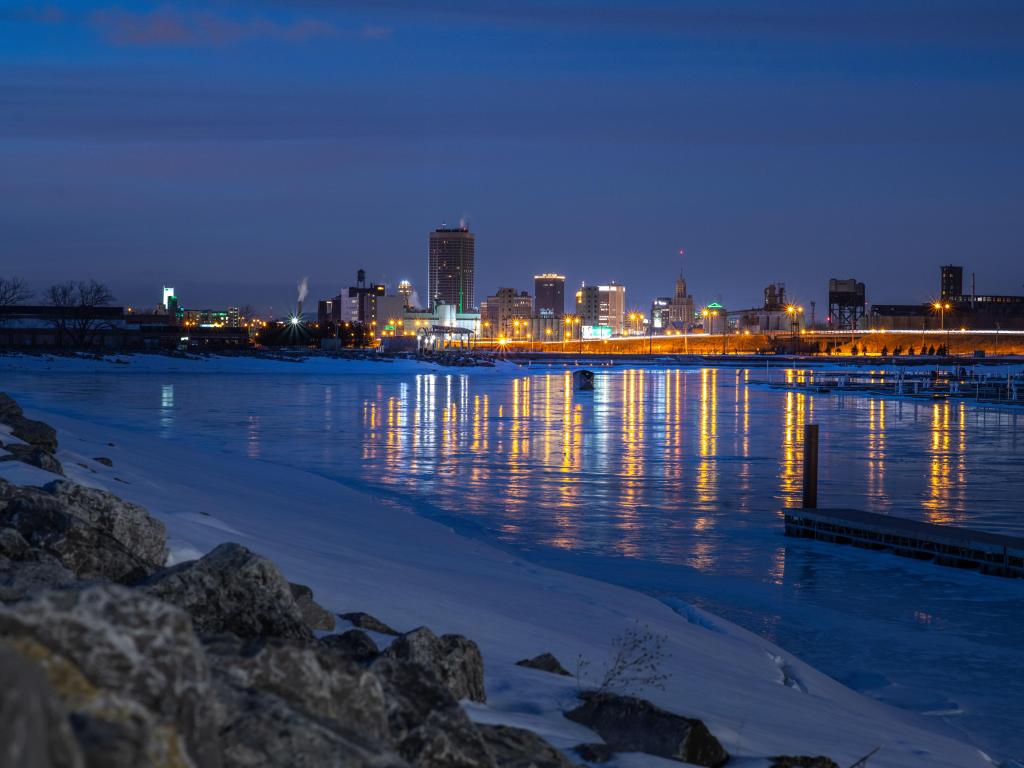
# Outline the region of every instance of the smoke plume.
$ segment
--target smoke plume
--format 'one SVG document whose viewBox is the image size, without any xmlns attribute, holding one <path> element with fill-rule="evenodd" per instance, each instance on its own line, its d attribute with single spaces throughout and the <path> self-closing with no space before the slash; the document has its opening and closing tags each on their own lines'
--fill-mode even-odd
<svg viewBox="0 0 1024 768">
<path fill-rule="evenodd" d="M 297 283 L 298 297 L 298 302 L 303 302 L 308 294 L 308 277 L 304 277 Z"/>
</svg>

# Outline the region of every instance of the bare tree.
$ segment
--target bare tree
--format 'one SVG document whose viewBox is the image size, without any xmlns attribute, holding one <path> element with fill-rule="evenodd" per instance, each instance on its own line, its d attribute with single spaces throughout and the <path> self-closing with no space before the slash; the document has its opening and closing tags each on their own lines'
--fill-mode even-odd
<svg viewBox="0 0 1024 768">
<path fill-rule="evenodd" d="M 603 667 L 600 683 L 596 690 L 600 693 L 618 690 L 624 693 L 635 693 L 650 686 L 662 690 L 671 673 L 662 672 L 662 664 L 666 657 L 664 649 L 666 636 L 653 634 L 649 628 L 636 623 L 612 639 L 612 656 Z M 580 655 L 577 662 L 577 682 L 579 689 L 583 691 L 583 680 L 591 664 Z"/>
<path fill-rule="evenodd" d="M 114 298 L 108 287 L 94 280 L 62 283 L 51 285 L 45 294 L 48 304 L 59 309 L 51 321 L 58 333 L 58 344 L 62 345 L 66 337 L 75 347 L 86 348 L 93 346 L 100 330 L 111 327 L 110 321 L 97 316 L 96 309 L 110 305 Z"/>
<path fill-rule="evenodd" d="M 0 277 L 0 309 L 20 304 L 24 302 L 32 296 L 32 292 L 24 281 L 16 277 L 6 278 Z"/>
</svg>

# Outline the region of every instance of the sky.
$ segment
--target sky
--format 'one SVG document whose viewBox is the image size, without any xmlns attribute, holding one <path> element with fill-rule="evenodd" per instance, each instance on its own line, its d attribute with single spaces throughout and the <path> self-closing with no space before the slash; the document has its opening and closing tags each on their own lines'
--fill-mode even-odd
<svg viewBox="0 0 1024 768">
<path fill-rule="evenodd" d="M 626 285 L 628 307 L 645 310 L 654 296 L 670 295 L 681 269 L 698 304 L 719 301 L 730 308 L 757 306 L 768 282 L 784 281 L 790 298 L 825 314 L 829 277 L 862 279 L 871 303 L 921 302 L 936 297 L 940 264 L 961 264 L 976 276 L 978 293 L 1024 293 L 1024 3 L 932 0 L 609 2 L 422 0 L 273 0 L 137 3 L 0 1 L 0 275 L 20 275 L 39 291 L 55 281 L 96 278 L 111 285 L 119 302 L 141 306 L 158 303 L 163 285 L 173 285 L 186 308 L 248 304 L 282 313 L 295 306 L 296 282 L 308 275 L 311 299 L 334 295 L 362 268 L 378 283 L 409 279 L 425 295 L 428 231 L 464 219 L 477 236 L 477 296 L 505 286 L 532 291 L 533 274 L 557 270 L 573 285 L 616 281 Z"/>
</svg>

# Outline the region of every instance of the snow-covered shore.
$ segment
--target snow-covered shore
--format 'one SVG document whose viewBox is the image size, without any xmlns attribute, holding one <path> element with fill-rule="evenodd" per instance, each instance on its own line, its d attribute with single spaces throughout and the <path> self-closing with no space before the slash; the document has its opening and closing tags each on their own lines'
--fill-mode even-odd
<svg viewBox="0 0 1024 768">
<path fill-rule="evenodd" d="M 416 500 L 385 502 L 354 489 L 299 470 L 194 448 L 49 412 L 44 403 L 28 413 L 57 427 L 62 442 L 59 456 L 73 480 L 96 485 L 146 506 L 167 524 L 176 560 L 191 558 L 231 539 L 272 558 L 290 579 L 311 585 L 323 606 L 336 611 L 367 610 L 402 630 L 426 623 L 439 631 L 465 633 L 481 645 L 487 670 L 488 706 L 473 705 L 472 716 L 484 721 L 510 723 L 534 729 L 561 747 L 588 740 L 586 732 L 560 715 L 575 695 L 575 682 L 514 666 L 513 661 L 548 650 L 571 666 L 579 654 L 599 664 L 607 655 L 611 638 L 636 620 L 668 638 L 665 670 L 672 675 L 665 691 L 644 691 L 644 695 L 674 711 L 703 719 L 733 755 L 755 757 L 779 754 L 826 754 L 846 766 L 881 745 L 870 766 L 983 766 L 991 763 L 977 750 L 935 732 L 929 723 L 851 692 L 762 639 L 696 609 L 677 613 L 652 598 L 613 586 L 541 568 L 453 532 L 416 515 Z M 384 364 L 369 362 L 345 370 L 374 373 Z M 97 455 L 112 458 L 112 468 L 92 460 Z M 286 370 L 294 364 L 268 362 Z"/>
</svg>

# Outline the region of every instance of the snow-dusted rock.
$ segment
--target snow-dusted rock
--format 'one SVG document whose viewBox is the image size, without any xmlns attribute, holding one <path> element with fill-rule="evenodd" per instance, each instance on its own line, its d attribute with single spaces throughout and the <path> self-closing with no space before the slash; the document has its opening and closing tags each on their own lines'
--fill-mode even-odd
<svg viewBox="0 0 1024 768">
<path fill-rule="evenodd" d="M 771 759 L 770 768 L 840 768 L 838 764 L 829 758 L 822 756 L 776 756 Z"/>
<path fill-rule="evenodd" d="M 468 699 L 482 703 L 486 701 L 483 662 L 477 643 L 459 635 L 444 635 L 439 638 L 429 628 L 421 627 L 397 637 L 385 652 L 391 658 L 417 663 L 432 671 L 457 699 Z"/>
<path fill-rule="evenodd" d="M 137 765 L 219 766 L 215 722 L 211 716 L 209 667 L 186 613 L 141 592 L 108 584 L 79 590 L 49 592 L 0 610 L 0 642 L 41 666 L 58 696 L 71 711 L 88 764 L 107 764 L 106 755 L 117 755 Z"/>
<path fill-rule="evenodd" d="M 123 500 L 109 492 L 76 484 L 69 481 L 55 481 L 43 489 L 66 504 L 70 513 L 114 538 L 133 554 L 151 566 L 151 570 L 163 567 L 167 559 L 166 530 L 164 523 L 149 515 L 143 507 Z"/>
<path fill-rule="evenodd" d="M 55 474 L 64 475 L 64 470 L 62 464 L 53 454 L 41 448 L 30 445 L 10 444 L 3 447 L 11 455 L 0 457 L 0 461 L 7 461 L 14 460 L 23 462 Z"/>
<path fill-rule="evenodd" d="M 10 558 L 0 555 L 0 603 L 9 603 L 21 600 L 36 593 L 64 587 L 76 582 L 75 575 L 65 568 L 53 557 L 39 550 L 29 549 L 21 558 Z"/>
<path fill-rule="evenodd" d="M 494 765 L 480 734 L 450 692 L 430 670 L 419 664 L 382 656 L 369 667 L 383 682 L 387 708 L 389 728 L 399 753 L 412 764 L 421 768 L 488 768 Z"/>
<path fill-rule="evenodd" d="M 292 595 L 290 586 L 273 563 L 236 543 L 224 543 L 198 560 L 188 561 L 155 573 L 143 583 L 143 587 L 152 595 L 180 607 L 189 613 L 198 632 L 211 634 L 227 632 L 243 638 L 276 637 L 312 641 L 312 633 L 306 625 L 301 609 Z"/>
<path fill-rule="evenodd" d="M 84 761 L 70 729 L 65 708 L 54 693 L 42 670 L 36 665 L 27 663 L 23 656 L 0 642 L 0 765 L 24 768 L 82 768 Z"/>
<path fill-rule="evenodd" d="M 131 583 L 151 573 L 162 564 L 166 549 L 163 524 L 152 518 L 140 507 L 123 501 L 106 492 L 83 488 L 67 481 L 56 481 L 42 490 L 18 487 L 9 497 L 0 513 L 0 525 L 15 528 L 34 547 L 50 553 L 80 578 Z"/>
<path fill-rule="evenodd" d="M 566 714 L 567 718 L 593 729 L 615 752 L 641 752 L 697 765 L 715 767 L 724 765 L 730 756 L 701 721 L 680 716 L 662 709 L 643 699 L 601 692 L 584 692 L 581 697 L 584 704 Z"/>
<path fill-rule="evenodd" d="M 524 659 L 516 662 L 517 666 L 525 667 L 547 672 L 563 676 L 570 676 L 570 674 L 561 664 L 553 654 L 546 652 L 529 659 Z"/>
<path fill-rule="evenodd" d="M 307 586 L 300 584 L 290 583 L 290 589 L 302 613 L 304 621 L 310 629 L 328 631 L 333 631 L 336 623 L 334 615 L 322 607 L 313 600 L 313 591 Z"/>
<path fill-rule="evenodd" d="M 500 725 L 488 725 L 478 724 L 477 728 L 497 768 L 574 768 L 574 764 L 561 752 L 553 747 L 532 731 Z"/>
<path fill-rule="evenodd" d="M 366 663 L 371 661 L 379 655 L 378 647 L 372 638 L 364 631 L 357 629 L 352 629 L 343 633 L 324 636 L 318 640 L 320 645 L 356 662 Z"/>
</svg>

